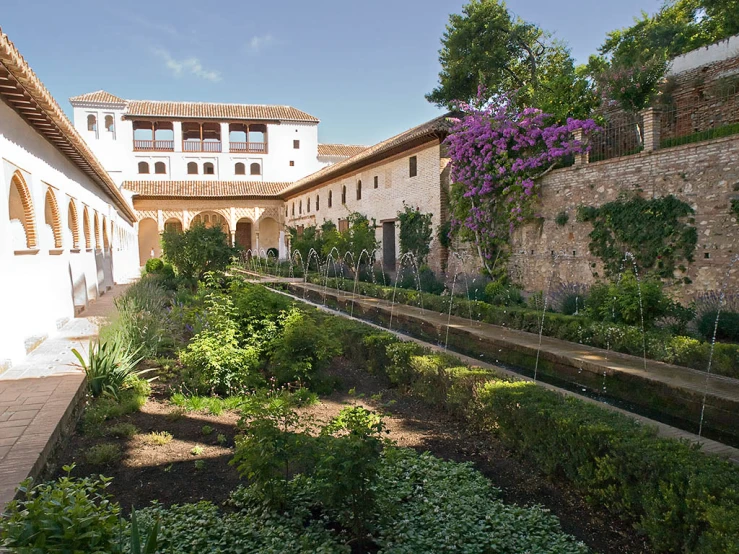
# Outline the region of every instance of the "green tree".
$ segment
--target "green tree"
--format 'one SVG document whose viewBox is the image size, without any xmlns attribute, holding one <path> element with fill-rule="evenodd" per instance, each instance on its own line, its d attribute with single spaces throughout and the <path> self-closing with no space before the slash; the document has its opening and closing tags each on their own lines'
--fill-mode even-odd
<svg viewBox="0 0 739 554">
<path fill-rule="evenodd" d="M 297 228 L 289 228 L 291 239 L 291 248 L 293 252 L 299 252 L 303 264 L 308 263 L 311 250 L 315 250 L 318 255 L 321 255 L 325 241 L 322 234 L 321 229 L 315 226 L 311 226 L 303 229 L 302 233 L 298 233 Z M 313 255 L 310 260 L 310 267 L 314 269 L 318 267 L 319 260 Z"/>
<path fill-rule="evenodd" d="M 576 70 L 568 49 L 562 42 L 554 40 L 540 28 L 511 15 L 501 0 L 473 0 L 463 8 L 463 14 L 452 14 L 443 37 L 439 58 L 442 68 L 439 77 L 439 85 L 425 98 L 440 106 L 450 106 L 456 101 L 470 101 L 477 97 L 481 85 L 489 95 L 516 94 L 516 101 L 522 106 L 536 106 L 562 120 L 568 117 L 586 117 L 596 100 L 586 76 Z"/>
<path fill-rule="evenodd" d="M 400 248 L 401 254 L 411 253 L 415 258 L 419 267 L 425 264 L 430 251 L 430 245 L 432 238 L 432 213 L 421 213 L 420 210 L 404 204 L 404 209 L 398 212 L 398 219 L 400 223 L 400 231 L 399 236 Z"/>
<path fill-rule="evenodd" d="M 364 250 L 371 255 L 380 246 L 375 236 L 374 225 L 362 214 L 353 211 L 348 217 L 348 228 L 339 232 L 333 224 L 322 226 L 322 235 L 324 239 L 323 254 L 327 257 L 335 248 L 341 257 L 345 256 L 347 252 L 351 254 L 346 261 L 353 270 L 358 268 L 362 254 Z M 370 262 L 369 258 L 366 253 L 360 262 L 364 263 Z"/>
<path fill-rule="evenodd" d="M 188 280 L 200 280 L 208 272 L 217 272 L 225 270 L 234 257 L 238 254 L 238 249 L 230 246 L 229 236 L 219 227 L 206 227 L 202 224 L 195 224 L 183 232 L 167 230 L 162 234 L 162 245 L 164 258 L 174 266 L 178 274 Z"/>
</svg>

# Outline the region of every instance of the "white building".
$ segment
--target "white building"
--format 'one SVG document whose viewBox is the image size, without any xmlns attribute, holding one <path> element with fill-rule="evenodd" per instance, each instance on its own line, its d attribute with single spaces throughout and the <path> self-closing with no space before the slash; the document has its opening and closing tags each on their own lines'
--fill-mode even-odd
<svg viewBox="0 0 739 554">
<path fill-rule="evenodd" d="M 0 372 L 20 360 L 32 349 L 116 282 L 126 280 L 138 273 L 138 260 L 136 254 L 136 215 L 132 207 L 44 86 L 29 67 L 8 37 L 0 32 L 0 314 Z"/>
</svg>

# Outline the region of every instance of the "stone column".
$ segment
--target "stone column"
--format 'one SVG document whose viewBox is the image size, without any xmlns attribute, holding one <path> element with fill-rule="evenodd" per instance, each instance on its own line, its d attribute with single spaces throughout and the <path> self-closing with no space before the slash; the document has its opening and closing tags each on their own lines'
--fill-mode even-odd
<svg viewBox="0 0 739 554">
<path fill-rule="evenodd" d="M 174 148 L 174 152 L 182 152 L 182 121 L 173 121 L 173 132 Z M 172 173 L 170 169 L 170 176 Z"/>
<path fill-rule="evenodd" d="M 651 152 L 660 149 L 660 137 L 661 125 L 660 110 L 657 108 L 649 107 L 640 112 L 643 118 L 644 152 Z"/>
<path fill-rule="evenodd" d="M 589 152 L 583 152 L 583 153 L 575 155 L 574 165 L 578 166 L 588 164 L 589 162 Z M 576 129 L 573 133 L 573 138 L 581 143 L 585 142 L 584 134 L 581 129 Z"/>
<path fill-rule="evenodd" d="M 228 123 L 220 122 L 221 132 L 221 152 L 226 153 L 230 152 L 229 129 L 230 124 Z"/>
<path fill-rule="evenodd" d="M 160 233 L 164 231 L 164 221 L 163 214 L 162 210 L 157 210 L 157 221 L 158 229 Z"/>
</svg>

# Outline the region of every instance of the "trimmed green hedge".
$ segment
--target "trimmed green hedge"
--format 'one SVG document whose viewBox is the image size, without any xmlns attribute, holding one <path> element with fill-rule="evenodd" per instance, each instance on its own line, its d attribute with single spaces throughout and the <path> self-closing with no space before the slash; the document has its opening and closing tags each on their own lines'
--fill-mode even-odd
<svg viewBox="0 0 739 554">
<path fill-rule="evenodd" d="M 642 357 L 644 344 L 641 329 L 631 325 L 597 322 L 582 316 L 573 316 L 549 312 L 544 319 L 543 335 L 555 338 Z M 710 343 L 686 336 L 673 336 L 669 331 L 661 329 L 648 329 L 645 336 L 647 358 L 703 371 L 707 370 L 711 347 Z M 538 334 L 541 323 L 541 312 L 524 307 L 512 306 L 504 307 L 494 306 L 481 301 L 470 301 L 454 296 L 451 314 L 465 318 L 473 317 L 487 323 Z M 450 296 L 442 296 L 398 288 L 395 292 L 395 302 L 403 304 L 418 306 L 441 313 L 449 313 Z M 713 356 L 712 372 L 718 374 L 739 379 L 739 345 L 727 343 L 716 343 Z M 386 287 L 369 283 L 359 282 L 355 293 L 392 301 L 394 291 L 392 287 Z M 328 287 L 353 292 L 355 282 L 347 279 L 329 279 Z M 314 277 L 308 281 L 318 284 L 320 278 Z"/>
</svg>

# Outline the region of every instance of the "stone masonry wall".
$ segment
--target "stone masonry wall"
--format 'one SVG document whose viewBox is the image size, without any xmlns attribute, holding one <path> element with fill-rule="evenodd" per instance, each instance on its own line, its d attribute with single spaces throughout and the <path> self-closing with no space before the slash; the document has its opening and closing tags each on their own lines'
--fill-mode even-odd
<svg viewBox="0 0 739 554">
<path fill-rule="evenodd" d="M 579 205 L 597 206 L 616 200 L 620 194 L 639 194 L 648 198 L 672 194 L 691 205 L 695 211 L 695 222 L 699 236 L 693 262 L 685 274 L 693 283 L 686 285 L 673 285 L 675 296 L 686 299 L 710 290 L 718 290 L 723 280 L 728 279 L 728 292 L 739 293 L 739 261 L 729 270 L 730 262 L 739 254 L 739 223 L 730 208 L 731 198 L 739 198 L 739 136 L 725 138 L 556 170 L 543 179 L 541 187 L 541 212 L 544 219 L 543 224 L 529 224 L 516 231 L 512 240 L 512 254 L 509 265 L 510 276 L 528 291 L 545 290 L 552 276 L 554 286 L 559 282 L 592 284 L 604 272 L 600 260 L 590 255 L 588 248 L 592 224 L 577 222 L 576 210 Z M 554 218 L 563 210 L 569 217 L 567 224 L 561 227 L 555 224 Z"/>
</svg>

